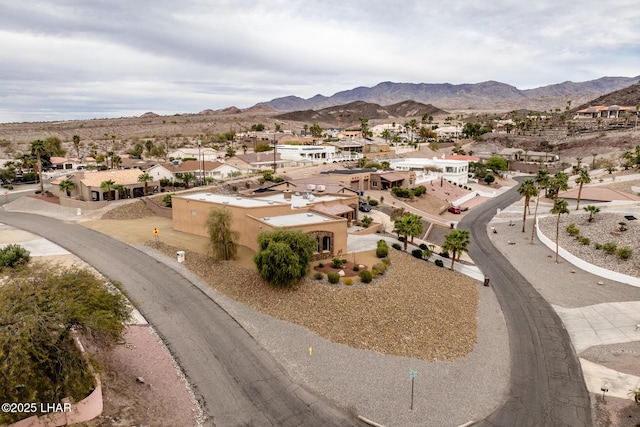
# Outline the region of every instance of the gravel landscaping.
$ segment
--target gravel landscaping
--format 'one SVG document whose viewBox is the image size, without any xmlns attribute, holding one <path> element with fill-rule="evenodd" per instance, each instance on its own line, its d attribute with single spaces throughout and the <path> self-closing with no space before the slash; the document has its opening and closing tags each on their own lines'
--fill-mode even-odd
<svg viewBox="0 0 640 427">
<path fill-rule="evenodd" d="M 569 215 L 561 215 L 560 222 L 559 246 L 585 261 L 600 267 L 628 275 L 638 277 L 640 265 L 640 215 L 637 214 L 638 220 L 628 220 L 623 217 L 627 214 L 601 212 L 595 215 L 592 222 L 587 221 L 589 215 L 585 213 L 579 214 L 573 212 Z M 633 250 L 632 256 L 627 260 L 622 260 L 615 254 L 607 254 L 604 250 L 595 248 L 595 244 L 604 244 L 612 241 L 619 248 L 628 247 Z M 544 234 L 555 242 L 557 216 L 540 218 L 540 227 Z M 580 229 L 580 236 L 587 237 L 591 242 L 587 245 L 583 244 L 575 237 L 570 236 L 565 229 L 572 222 Z M 626 222 L 627 231 L 620 231 L 620 222 Z"/>
</svg>

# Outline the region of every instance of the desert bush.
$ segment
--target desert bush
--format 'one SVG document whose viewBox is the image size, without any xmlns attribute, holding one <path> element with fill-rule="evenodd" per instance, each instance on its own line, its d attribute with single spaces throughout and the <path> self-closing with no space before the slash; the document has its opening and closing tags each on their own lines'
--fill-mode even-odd
<svg viewBox="0 0 640 427">
<path fill-rule="evenodd" d="M 392 246 L 393 248 L 398 250 L 402 250 L 402 246 L 398 243 L 393 243 Z"/>
<path fill-rule="evenodd" d="M 314 272 L 313 278 L 316 280 L 322 280 L 324 276 L 321 272 L 316 272 L 315 274 Z"/>
<path fill-rule="evenodd" d="M 332 264 L 333 268 L 342 268 L 343 266 L 343 260 L 342 260 L 339 258 L 336 257 L 332 259 Z"/>
<path fill-rule="evenodd" d="M 411 253 L 415 258 L 422 259 L 423 251 L 420 249 L 413 249 Z"/>
<path fill-rule="evenodd" d="M 357 265 L 356 263 L 353 267 L 353 271 L 357 271 L 356 272 L 360 270 L 358 263 Z"/>
<path fill-rule="evenodd" d="M 339 283 L 340 279 L 340 275 L 338 273 L 334 272 L 329 272 L 327 276 L 329 282 L 333 284 L 335 284 Z"/>
<path fill-rule="evenodd" d="M 439 253 L 440 256 L 447 259 L 450 257 L 449 253 L 446 251 L 442 251 L 444 252 Z"/>
<path fill-rule="evenodd" d="M 374 207 L 379 205 L 377 204 L 379 204 L 377 200 L 373 199 L 369 199 L 371 200 L 368 200 L 369 205 Z"/>
<path fill-rule="evenodd" d="M 411 190 L 400 187 L 393 187 L 392 192 L 396 197 L 403 198 L 409 198 L 413 195 Z"/>
<path fill-rule="evenodd" d="M 573 237 L 575 237 L 579 235 L 580 233 L 580 229 L 574 224 L 576 223 L 571 223 L 567 226 L 566 230 L 569 235 Z"/>
<path fill-rule="evenodd" d="M 597 242 L 595 243 L 594 244 L 594 249 L 599 250 L 603 249 L 602 248 L 602 244 L 601 244 Z"/>
<path fill-rule="evenodd" d="M 617 249 L 617 244 L 614 242 L 606 242 L 602 247 L 603 251 L 608 254 L 610 255 L 615 253 Z"/>
<path fill-rule="evenodd" d="M 323 268 L 324 267 L 324 263 L 320 262 L 319 261 L 318 266 L 319 268 Z"/>
<path fill-rule="evenodd" d="M 439 267 L 443 267 L 444 265 L 443 261 L 439 259 L 436 259 L 435 261 L 435 265 Z"/>
<path fill-rule="evenodd" d="M 373 275 L 371 271 L 367 270 L 363 270 L 359 272 L 359 276 L 360 278 L 363 283 L 369 283 L 372 281 L 373 277 Z"/>
<path fill-rule="evenodd" d="M 370 226 L 373 221 L 373 218 L 365 215 L 362 219 L 361 222 L 364 227 L 367 228 Z"/>
<path fill-rule="evenodd" d="M 376 250 L 376 256 L 379 258 L 384 258 L 388 256 L 388 252 L 389 252 L 388 246 L 378 246 Z"/>
<path fill-rule="evenodd" d="M 633 252 L 632 248 L 628 247 L 617 248 L 616 254 L 620 260 L 627 260 L 632 257 Z"/>
<path fill-rule="evenodd" d="M 426 193 L 426 187 L 421 185 L 417 187 L 412 190 L 414 196 L 418 197 Z"/>
<path fill-rule="evenodd" d="M 376 273 L 379 275 L 383 275 L 386 271 L 386 266 L 382 263 L 377 263 L 372 267 L 372 271 L 378 272 Z"/>
<path fill-rule="evenodd" d="M 423 250 L 427 249 L 428 247 L 425 243 L 421 243 L 419 246 L 420 249 Z"/>
<path fill-rule="evenodd" d="M 353 283 L 353 279 L 351 277 L 347 277 L 343 279 L 343 283 L 348 286 L 351 286 Z"/>
<path fill-rule="evenodd" d="M 2 271 L 5 267 L 14 268 L 28 263 L 30 259 L 30 252 L 22 246 L 15 244 L 9 244 L 0 250 L 0 271 Z"/>
<path fill-rule="evenodd" d="M 388 267 L 388 266 L 392 264 L 391 263 L 390 259 L 387 257 L 386 257 L 381 260 L 384 265 Z"/>
<path fill-rule="evenodd" d="M 590 245 L 590 239 L 587 237 L 583 237 L 585 236 L 577 238 L 582 245 Z"/>
</svg>

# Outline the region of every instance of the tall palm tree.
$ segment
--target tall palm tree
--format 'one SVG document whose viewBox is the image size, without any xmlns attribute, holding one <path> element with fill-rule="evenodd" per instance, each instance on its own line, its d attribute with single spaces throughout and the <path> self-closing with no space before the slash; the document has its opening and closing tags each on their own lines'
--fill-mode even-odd
<svg viewBox="0 0 640 427">
<path fill-rule="evenodd" d="M 583 208 L 585 211 L 589 213 L 589 215 L 588 222 L 592 222 L 594 218 L 595 214 L 599 213 L 600 211 L 601 210 L 597 207 L 593 205 L 587 205 L 589 206 Z"/>
<path fill-rule="evenodd" d="M 67 197 L 70 197 L 72 192 L 76 187 L 74 182 L 68 179 L 65 179 L 59 183 L 59 189 L 67 194 Z"/>
<path fill-rule="evenodd" d="M 468 246 L 470 243 L 469 231 L 465 230 L 457 229 L 451 232 L 445 237 L 445 241 L 442 247 L 443 251 L 452 252 L 451 263 L 450 270 L 453 270 L 455 261 L 460 259 L 461 254 L 468 251 Z"/>
<path fill-rule="evenodd" d="M 523 217 L 523 222 L 522 231 L 524 234 L 525 229 L 527 210 L 530 210 L 529 205 L 531 197 L 538 196 L 538 189 L 534 180 L 535 179 L 525 179 L 521 184 L 518 189 L 518 193 L 525 198 L 524 202 Z"/>
<path fill-rule="evenodd" d="M 408 214 L 408 221 L 410 225 L 410 232 L 409 236 L 411 237 L 411 242 L 414 243 L 414 237 L 422 235 L 424 229 L 423 224 L 421 220 L 421 216 L 414 214 Z"/>
<path fill-rule="evenodd" d="M 122 184 L 117 184 L 113 186 L 113 190 L 117 191 L 117 199 L 121 199 L 126 198 L 122 196 L 126 196 L 127 188 Z"/>
<path fill-rule="evenodd" d="M 575 180 L 579 185 L 576 210 L 579 210 L 579 206 L 581 198 L 581 194 L 583 187 L 584 184 L 588 184 L 591 182 L 591 178 L 587 169 L 585 168 L 581 168 L 579 172 L 579 176 Z"/>
<path fill-rule="evenodd" d="M 560 218 L 561 214 L 569 214 L 568 203 L 563 199 L 555 199 L 553 208 L 551 210 L 551 214 L 557 215 L 556 236 L 556 253 L 555 262 L 558 263 L 559 253 L 559 230 Z"/>
<path fill-rule="evenodd" d="M 138 176 L 138 182 L 140 182 L 144 184 L 144 193 L 146 197 L 148 194 L 148 182 L 149 182 L 153 181 L 153 177 L 147 173 L 146 172 Z"/>
<path fill-rule="evenodd" d="M 385 141 L 388 145 L 388 141 L 391 136 L 391 132 L 387 129 L 384 129 L 381 134 L 381 135 L 385 140 Z"/>
<path fill-rule="evenodd" d="M 537 221 L 537 213 L 539 204 L 540 196 L 540 192 L 543 187 L 546 193 L 549 183 L 550 177 L 546 169 L 539 169 L 536 176 L 533 181 L 537 184 L 538 192 L 538 196 L 536 199 L 536 203 L 534 213 L 534 227 L 532 227 L 531 240 L 532 245 L 533 241 L 535 232 L 535 225 Z"/>
<path fill-rule="evenodd" d="M 408 237 L 412 238 L 421 234 L 423 230 L 422 226 L 421 217 L 417 215 L 413 214 L 409 214 L 401 217 L 397 219 L 394 223 L 394 227 L 393 232 L 400 236 L 404 237 L 404 250 L 407 250 L 408 241 Z"/>
<path fill-rule="evenodd" d="M 100 186 L 101 186 L 102 191 L 107 193 L 107 201 L 111 201 L 111 191 L 116 183 L 112 180 L 107 180 L 102 182 Z"/>
<path fill-rule="evenodd" d="M 80 158 L 79 147 L 80 149 L 80 136 L 78 135 L 73 135 L 72 139 L 76 152 L 78 158 Z"/>
<path fill-rule="evenodd" d="M 554 201 L 558 199 L 559 191 L 565 191 L 569 189 L 568 178 L 569 178 L 567 174 L 563 172 L 557 172 L 554 176 L 550 178 L 549 184 L 549 188 L 553 190 L 553 197 Z"/>
<path fill-rule="evenodd" d="M 44 190 L 42 176 L 42 156 L 48 153 L 47 152 L 43 141 L 39 140 L 31 142 L 31 149 L 32 153 L 36 156 L 37 167 L 37 171 L 39 179 L 40 187 L 40 193 L 44 195 Z"/>
</svg>

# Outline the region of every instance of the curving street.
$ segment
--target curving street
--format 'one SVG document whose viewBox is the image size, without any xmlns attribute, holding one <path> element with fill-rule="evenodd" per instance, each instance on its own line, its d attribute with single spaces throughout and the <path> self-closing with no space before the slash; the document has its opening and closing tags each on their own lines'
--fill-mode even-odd
<svg viewBox="0 0 640 427">
<path fill-rule="evenodd" d="M 346 426 L 360 425 L 353 415 L 292 382 L 283 370 L 230 315 L 189 281 L 168 267 L 131 246 L 84 227 L 38 215 L 0 211 L 0 222 L 38 234 L 75 254 L 110 279 L 121 283 L 124 290 L 162 337 L 196 389 L 203 402 L 208 425 L 227 426 L 243 425 L 260 426 Z"/>
<path fill-rule="evenodd" d="M 589 393 L 584 382 L 581 369 L 567 332 L 558 316 L 550 305 L 492 244 L 487 233 L 487 225 L 498 209 L 502 209 L 520 199 L 516 186 L 502 195 L 474 209 L 459 223 L 458 228 L 469 230 L 472 236 L 469 254 L 476 264 L 487 276 L 501 306 L 508 328 L 511 359 L 511 373 L 509 390 L 503 405 L 494 412 L 474 425 L 481 426 L 555 426 L 587 427 L 592 425 Z"/>
</svg>

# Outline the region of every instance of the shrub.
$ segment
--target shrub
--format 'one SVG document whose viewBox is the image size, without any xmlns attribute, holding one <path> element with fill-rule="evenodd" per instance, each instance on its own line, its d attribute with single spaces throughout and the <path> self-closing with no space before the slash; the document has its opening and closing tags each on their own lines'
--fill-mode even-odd
<svg viewBox="0 0 640 427">
<path fill-rule="evenodd" d="M 386 257 L 382 259 L 382 263 L 386 266 L 389 267 L 387 266 L 391 265 L 391 263 L 390 259 L 387 257 Z"/>
<path fill-rule="evenodd" d="M 372 268 L 372 270 L 376 272 L 380 275 L 383 275 L 386 271 L 386 267 L 384 264 L 380 263 L 376 263 Z"/>
<path fill-rule="evenodd" d="M 370 199 L 368 202 L 370 206 L 374 206 L 374 207 L 378 205 L 378 201 L 374 199 Z"/>
<path fill-rule="evenodd" d="M 337 268 L 342 268 L 343 264 L 343 260 L 340 260 L 342 259 L 336 257 L 332 259 L 332 264 L 333 268 L 339 269 Z"/>
<path fill-rule="evenodd" d="M 396 197 L 403 198 L 409 198 L 413 195 L 411 190 L 400 187 L 393 187 L 392 190 L 392 195 L 393 193 Z"/>
<path fill-rule="evenodd" d="M 575 224 L 576 223 L 571 223 L 567 226 L 566 230 L 569 235 L 573 237 L 575 237 L 579 235 L 580 234 L 580 230 L 579 229 Z"/>
<path fill-rule="evenodd" d="M 330 272 L 327 276 L 330 283 L 335 284 L 339 283 L 340 279 L 340 275 L 338 273 L 334 272 Z"/>
<path fill-rule="evenodd" d="M 606 242 L 602 247 L 602 248 L 604 251 L 606 253 L 610 255 L 615 253 L 617 249 L 617 244 L 613 242 Z"/>
<path fill-rule="evenodd" d="M 628 229 L 627 224 L 626 222 L 620 222 L 618 223 L 619 227 L 619 231 L 623 232 L 627 230 Z"/>
<path fill-rule="evenodd" d="M 325 265 L 321 262 L 319 262 L 318 265 L 319 268 L 323 268 L 324 266 Z"/>
<path fill-rule="evenodd" d="M 617 248 L 616 255 L 622 260 L 627 260 L 632 256 L 633 252 L 632 248 L 628 247 Z"/>
<path fill-rule="evenodd" d="M 442 251 L 444 252 L 439 253 L 440 256 L 447 259 L 450 257 L 448 252 L 446 251 Z"/>
<path fill-rule="evenodd" d="M 30 259 L 30 252 L 26 249 L 19 245 L 15 244 L 9 244 L 0 250 L 0 271 L 5 267 L 14 268 L 28 263 Z"/>
<path fill-rule="evenodd" d="M 435 261 L 435 265 L 439 267 L 443 267 L 444 265 L 443 261 L 439 259 L 436 259 Z"/>
<path fill-rule="evenodd" d="M 370 226 L 373 221 L 373 218 L 365 215 L 362 219 L 361 222 L 364 227 L 367 228 Z"/>
<path fill-rule="evenodd" d="M 413 249 L 411 253 L 415 258 L 422 259 L 423 251 L 420 249 Z"/>
<path fill-rule="evenodd" d="M 389 252 L 388 246 L 378 246 L 376 250 L 376 256 L 379 258 L 384 258 L 388 256 L 388 252 Z"/>
<path fill-rule="evenodd" d="M 402 250 L 402 246 L 398 243 L 393 243 L 392 246 L 393 248 L 398 250 Z"/>
<path fill-rule="evenodd" d="M 170 194 L 166 194 L 163 198 L 162 201 L 165 205 L 167 207 L 172 207 L 172 197 L 174 194 L 172 193 L 168 193 Z"/>
<path fill-rule="evenodd" d="M 377 247 L 388 247 L 388 245 L 386 241 L 387 240 L 381 239 L 377 241 Z"/>
<path fill-rule="evenodd" d="M 359 272 L 359 276 L 360 278 L 363 283 L 369 283 L 372 281 L 373 277 L 373 275 L 371 271 L 367 270 L 363 270 Z"/>
<path fill-rule="evenodd" d="M 358 263 L 357 265 L 356 263 L 353 267 L 353 271 L 357 271 L 356 272 L 360 270 Z"/>
<path fill-rule="evenodd" d="M 426 250 L 428 247 L 425 243 L 421 243 L 419 246 L 420 249 L 422 250 Z"/>
<path fill-rule="evenodd" d="M 594 247 L 597 251 L 598 250 L 602 249 L 602 244 L 601 244 L 597 242 L 595 244 L 594 242 Z"/>
<path fill-rule="evenodd" d="M 413 189 L 413 195 L 417 197 L 418 197 L 426 193 L 426 187 L 421 185 Z"/>
<path fill-rule="evenodd" d="M 321 272 L 316 272 L 315 274 L 314 272 L 313 278 L 317 280 L 322 280 L 324 276 Z"/>
<path fill-rule="evenodd" d="M 590 239 L 587 237 L 583 237 L 585 236 L 577 238 L 582 245 L 590 245 Z"/>
<path fill-rule="evenodd" d="M 343 279 L 343 283 L 348 286 L 351 286 L 353 283 L 353 279 L 351 277 L 347 277 Z"/>
</svg>

